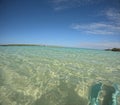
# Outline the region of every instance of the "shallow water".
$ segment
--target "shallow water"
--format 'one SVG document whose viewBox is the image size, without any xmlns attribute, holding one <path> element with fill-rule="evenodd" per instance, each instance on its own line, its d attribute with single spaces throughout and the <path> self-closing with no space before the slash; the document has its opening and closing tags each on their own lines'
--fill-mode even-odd
<svg viewBox="0 0 120 105">
<path fill-rule="evenodd" d="M 0 105 L 87 105 L 88 101 L 88 90 L 92 83 L 98 80 L 107 81 L 120 85 L 120 53 L 116 52 L 97 50 L 80 49 L 74 48 L 66 48 L 39 46 L 0 46 Z M 119 102 L 120 98 L 118 98 Z"/>
</svg>

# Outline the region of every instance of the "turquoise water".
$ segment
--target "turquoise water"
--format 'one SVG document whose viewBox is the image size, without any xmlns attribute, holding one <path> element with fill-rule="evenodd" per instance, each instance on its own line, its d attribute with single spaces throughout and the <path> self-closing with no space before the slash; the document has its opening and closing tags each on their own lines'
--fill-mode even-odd
<svg viewBox="0 0 120 105">
<path fill-rule="evenodd" d="M 88 90 L 92 83 L 98 80 L 106 81 L 110 81 L 112 83 L 116 83 L 120 86 L 120 53 L 116 52 L 97 50 L 80 49 L 74 48 L 47 47 L 35 46 L 0 46 L 0 105 L 87 105 L 88 101 Z M 118 98 L 118 101 L 120 101 L 120 98 Z"/>
</svg>

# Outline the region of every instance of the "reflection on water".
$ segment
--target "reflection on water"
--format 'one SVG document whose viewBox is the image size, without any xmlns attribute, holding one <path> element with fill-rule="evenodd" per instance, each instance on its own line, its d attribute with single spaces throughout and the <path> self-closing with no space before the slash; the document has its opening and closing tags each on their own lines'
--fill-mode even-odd
<svg viewBox="0 0 120 105">
<path fill-rule="evenodd" d="M 36 101 L 34 105 L 54 105 L 52 104 L 59 105 L 85 105 L 87 104 L 87 100 L 81 97 L 76 93 L 78 92 L 75 92 L 75 86 L 72 86 L 68 87 L 66 83 L 64 81 L 60 81 L 60 82 L 59 86 L 47 93 L 43 95 L 38 99 Z"/>
<path fill-rule="evenodd" d="M 118 96 L 120 95 L 120 91 L 117 84 L 110 84 L 112 83 L 108 84 L 108 82 L 103 82 L 103 83 L 99 81 L 98 83 L 94 84 L 90 87 L 89 96 L 89 105 L 118 105 L 119 101 L 118 103 Z"/>
<path fill-rule="evenodd" d="M 99 83 L 93 84 L 90 88 L 89 97 L 89 101 L 90 101 L 89 105 L 99 105 L 99 99 L 98 99 L 100 91 L 101 91 L 102 87 L 102 83 L 100 81 Z"/>
<path fill-rule="evenodd" d="M 103 88 L 105 92 L 105 95 L 104 96 L 102 105 L 109 105 L 111 102 L 111 105 L 113 105 L 113 97 L 112 96 L 115 92 L 115 91 L 114 87 L 105 85 Z"/>
<path fill-rule="evenodd" d="M 78 49 L 70 48 L 60 48 L 50 47 L 28 46 L 7 46 L 5 47 L 1 46 L 0 49 L 0 105 L 87 105 L 90 100 L 88 99 L 89 89 L 94 81 L 100 80 L 103 81 L 110 81 L 119 85 L 120 85 L 120 62 L 119 57 L 120 59 L 120 53 L 116 52 L 110 52 L 95 50 Z M 102 91 L 103 91 L 101 96 L 102 96 L 101 100 L 105 103 L 107 103 L 105 101 L 106 95 L 111 94 L 105 90 L 112 90 L 112 87 L 106 87 L 110 85 L 105 85 L 105 82 Z M 119 105 L 120 105 L 120 98 L 118 97 L 117 101 Z M 106 97 L 109 98 L 110 101 L 110 97 Z M 114 93 L 114 88 L 113 91 Z"/>
</svg>

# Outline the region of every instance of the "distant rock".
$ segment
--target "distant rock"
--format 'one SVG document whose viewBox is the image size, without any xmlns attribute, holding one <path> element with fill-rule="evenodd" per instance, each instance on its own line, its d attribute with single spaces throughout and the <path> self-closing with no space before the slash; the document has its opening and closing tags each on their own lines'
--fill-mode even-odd
<svg viewBox="0 0 120 105">
<path fill-rule="evenodd" d="M 110 49 L 104 49 L 107 51 L 115 51 L 120 52 L 120 48 L 114 48 Z"/>
</svg>

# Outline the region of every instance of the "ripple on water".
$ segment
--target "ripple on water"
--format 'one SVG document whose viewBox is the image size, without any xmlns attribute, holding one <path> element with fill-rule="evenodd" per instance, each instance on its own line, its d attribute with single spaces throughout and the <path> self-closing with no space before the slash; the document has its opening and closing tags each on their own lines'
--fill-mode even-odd
<svg viewBox="0 0 120 105">
<path fill-rule="evenodd" d="M 64 48 L 42 47 L 35 47 L 31 46 L 27 47 L 15 47 L 9 46 L 11 47 L 0 47 L 0 100 L 0 104 L 5 105 L 61 105 L 82 105 L 87 105 L 88 99 L 87 100 L 88 92 L 89 88 L 94 81 L 101 80 L 103 81 L 108 80 L 112 82 L 116 83 L 120 85 L 120 76 L 119 78 L 120 70 L 120 65 L 119 67 L 120 62 L 119 57 L 120 59 L 120 53 L 113 53 L 103 51 L 95 50 L 80 49 L 68 48 Z"/>
</svg>

